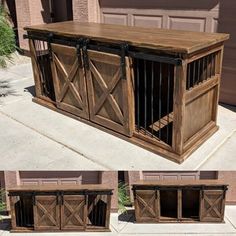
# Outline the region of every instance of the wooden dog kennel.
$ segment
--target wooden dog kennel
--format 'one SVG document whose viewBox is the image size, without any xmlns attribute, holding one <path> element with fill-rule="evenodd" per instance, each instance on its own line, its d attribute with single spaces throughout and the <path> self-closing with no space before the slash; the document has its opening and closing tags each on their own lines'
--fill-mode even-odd
<svg viewBox="0 0 236 236">
<path fill-rule="evenodd" d="M 161 222 L 159 223 L 170 222 L 224 222 L 225 197 L 228 185 L 217 180 L 206 180 L 188 181 L 183 180 L 179 181 L 142 181 L 133 185 L 134 202 L 136 223 L 154 223 Z"/>
<path fill-rule="evenodd" d="M 216 123 L 223 51 L 223 44 L 230 36 L 226 34 L 206 33 L 122 26 L 91 23 L 72 22 L 65 22 L 26 27 L 27 33 L 24 37 L 29 39 L 35 83 L 36 95 L 34 101 L 118 136 L 179 163 L 183 162 L 187 157 L 218 129 Z"/>
<path fill-rule="evenodd" d="M 12 231 L 16 232 L 39 231 L 109 231 L 111 200 L 112 190 L 101 185 L 91 185 L 55 186 L 44 185 L 46 186 L 19 186 L 9 190 L 11 213 Z"/>
</svg>

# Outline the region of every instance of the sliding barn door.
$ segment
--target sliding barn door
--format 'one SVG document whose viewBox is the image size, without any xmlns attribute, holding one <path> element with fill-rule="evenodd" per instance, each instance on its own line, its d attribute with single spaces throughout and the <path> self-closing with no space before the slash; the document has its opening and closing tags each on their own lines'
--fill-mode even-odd
<svg viewBox="0 0 236 236">
<path fill-rule="evenodd" d="M 52 55 L 53 59 L 52 65 L 53 73 L 53 80 L 55 89 L 56 101 L 57 107 L 68 112 L 80 117 L 87 119 L 89 118 L 88 112 L 88 108 L 86 88 L 85 78 L 84 71 L 82 63 L 82 57 L 78 55 L 76 47 L 72 47 L 55 44 L 51 44 Z"/>
<path fill-rule="evenodd" d="M 160 210 L 159 203 L 159 191 L 151 190 L 136 190 L 135 197 L 135 217 L 137 222 L 157 222 L 159 219 L 159 208 Z"/>
<path fill-rule="evenodd" d="M 57 196 L 35 196 L 34 213 L 34 222 L 35 230 L 50 230 L 48 231 L 55 230 L 59 230 L 60 228 L 60 215 L 58 201 Z"/>
<path fill-rule="evenodd" d="M 74 230 L 76 231 L 81 230 L 85 230 L 86 226 L 86 220 L 87 212 L 85 196 L 77 195 L 64 195 L 63 198 L 63 203 L 61 207 L 61 229 L 64 230 Z"/>
<path fill-rule="evenodd" d="M 224 218 L 224 211 L 225 195 L 223 190 L 203 190 L 202 193 L 200 216 L 200 220 L 204 222 L 214 222 L 218 221 L 221 222 Z"/>
<path fill-rule="evenodd" d="M 115 131 L 126 135 L 131 136 L 134 128 L 133 113 L 133 85 L 131 79 L 131 75 L 129 59 L 126 57 L 126 74 L 125 78 L 122 78 L 121 60 L 120 56 L 112 54 L 101 52 L 96 51 L 88 50 L 88 63 L 87 74 L 88 92 L 90 115 L 90 119 L 94 122 Z"/>
</svg>

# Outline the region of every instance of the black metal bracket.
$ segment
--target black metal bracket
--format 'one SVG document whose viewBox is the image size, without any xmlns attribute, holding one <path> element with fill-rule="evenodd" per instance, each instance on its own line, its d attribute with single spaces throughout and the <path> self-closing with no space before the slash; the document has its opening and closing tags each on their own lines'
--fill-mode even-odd
<svg viewBox="0 0 236 236">
<path fill-rule="evenodd" d="M 48 38 L 47 42 L 49 55 L 50 60 L 52 60 L 52 53 L 51 44 L 53 40 L 54 35 L 52 34 L 54 33 L 50 33 L 48 34 Z"/>
<path fill-rule="evenodd" d="M 35 192 L 33 192 L 32 197 L 33 205 L 36 205 L 36 196 Z"/>
<path fill-rule="evenodd" d="M 83 41 L 84 39 L 83 38 L 79 38 L 77 44 L 76 43 L 77 54 L 79 66 L 81 69 L 83 67 L 82 58 L 81 50 L 83 46 Z"/>
<path fill-rule="evenodd" d="M 84 63 L 86 70 L 89 70 L 89 61 L 88 54 L 87 50 L 88 46 L 90 40 L 88 39 L 84 39 L 83 41 L 83 45 L 82 49 L 83 51 L 83 55 Z"/>
<path fill-rule="evenodd" d="M 128 44 L 126 43 L 122 43 L 120 47 L 121 47 L 121 64 L 120 62 L 121 66 L 122 74 L 122 79 L 126 79 L 126 63 L 125 59 L 126 60 L 125 58 L 127 54 L 128 50 Z"/>
</svg>

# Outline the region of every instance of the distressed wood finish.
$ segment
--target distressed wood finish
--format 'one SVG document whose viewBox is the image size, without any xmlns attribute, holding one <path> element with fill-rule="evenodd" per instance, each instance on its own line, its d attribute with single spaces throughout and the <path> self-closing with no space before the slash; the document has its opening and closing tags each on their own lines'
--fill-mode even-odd
<svg viewBox="0 0 236 236">
<path fill-rule="evenodd" d="M 96 40 L 110 43 L 111 42 L 115 43 L 123 41 L 127 42 L 134 46 L 149 48 L 162 51 L 176 53 L 191 53 L 197 51 L 224 41 L 228 39 L 229 35 L 225 34 L 207 33 L 197 32 L 193 32 L 178 30 L 172 30 L 153 28 L 135 27 L 125 26 L 106 24 L 88 23 L 72 22 L 61 22 L 59 23 L 47 24 L 25 27 L 25 30 L 46 33 L 52 32 L 53 33 L 60 36 L 65 36 L 74 37 L 82 35 L 89 38 Z M 119 37 L 116 36 L 119 31 Z M 151 37 L 147 37 L 148 34 Z"/>
<path fill-rule="evenodd" d="M 69 112 L 83 118 L 87 119 L 89 118 L 87 97 L 87 93 L 84 72 L 82 63 L 82 58 L 78 57 L 76 48 L 60 45 L 52 44 L 51 47 L 53 59 L 52 63 L 54 87 L 55 87 L 56 103 L 58 108 Z"/>
<path fill-rule="evenodd" d="M 85 196 L 77 195 L 65 195 L 61 197 L 63 202 L 61 209 L 61 228 L 62 230 L 81 231 L 86 229 L 86 221 L 87 211 L 86 202 L 86 198 Z"/>
<path fill-rule="evenodd" d="M 12 232 L 43 231 L 93 231 L 100 232 L 109 231 L 111 206 L 111 201 L 112 189 L 102 185 L 70 185 L 66 186 L 47 185 L 43 186 L 19 186 L 9 190 L 12 221 Z"/>
<path fill-rule="evenodd" d="M 122 79 L 121 74 L 121 70 L 120 63 L 121 59 L 120 56 L 107 53 L 100 52 L 88 50 L 89 67 L 86 72 L 87 78 L 89 106 L 90 110 L 90 119 L 94 122 L 103 126 L 124 134 L 131 137 L 134 129 L 133 119 L 132 104 L 133 104 L 131 94 L 132 87 L 130 86 L 131 82 L 131 78 L 129 62 L 128 58 L 126 58 L 126 79 Z"/>
<path fill-rule="evenodd" d="M 166 181 L 141 181 L 133 185 L 135 213 L 136 223 L 143 223 L 184 222 L 224 222 L 225 194 L 226 196 L 227 186 L 225 183 L 215 180 L 211 180 L 203 181 L 205 180 L 187 181 Z"/>
<path fill-rule="evenodd" d="M 57 196 L 35 196 L 34 215 L 34 226 L 35 230 L 41 231 L 54 230 L 59 230 L 60 228 L 60 217 L 59 206 L 58 202 L 59 200 Z"/>
<path fill-rule="evenodd" d="M 51 47 L 51 59 L 52 74 L 56 98 L 56 103 L 42 96 L 40 91 L 40 72 L 37 60 L 35 48 L 32 40 L 30 40 L 30 47 L 33 55 L 32 59 L 36 88 L 36 96 L 33 100 L 52 109 L 129 141 L 178 163 L 182 163 L 189 156 L 206 140 L 218 130 L 217 122 L 217 109 L 218 105 L 224 42 L 230 36 L 226 34 L 213 34 L 205 33 L 123 26 L 89 23 L 65 22 L 59 23 L 28 27 L 26 29 L 29 35 L 40 35 L 47 38 L 52 33 L 48 50 L 49 55 Z M 161 62 L 159 56 L 173 60 L 177 60 L 181 63 Z M 124 54 L 120 51 L 125 42 L 128 46 Z M 143 57 L 143 53 L 150 56 L 154 59 Z M 79 40 L 84 40 L 82 44 L 78 44 Z M 141 93 L 141 100 L 136 98 Z M 106 51 L 103 47 L 107 47 L 110 51 Z M 136 82 L 141 78 L 144 82 Z M 123 56 L 125 63 L 125 69 L 123 65 Z M 70 41 L 74 43 L 68 45 Z"/>
</svg>

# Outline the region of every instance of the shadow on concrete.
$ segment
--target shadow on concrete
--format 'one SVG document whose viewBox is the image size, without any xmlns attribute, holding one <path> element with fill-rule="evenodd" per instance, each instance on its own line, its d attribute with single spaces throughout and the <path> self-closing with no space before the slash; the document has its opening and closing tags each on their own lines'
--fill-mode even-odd
<svg viewBox="0 0 236 236">
<path fill-rule="evenodd" d="M 129 210 L 124 213 L 123 213 L 118 216 L 118 220 L 122 222 L 130 222 L 134 223 L 135 221 L 135 216 L 133 208 L 132 210 Z"/>
<path fill-rule="evenodd" d="M 29 92 L 34 98 L 36 95 L 35 90 L 35 86 L 33 86 L 35 85 L 24 88 L 24 91 L 27 92 Z"/>
<path fill-rule="evenodd" d="M 11 88 L 9 81 L 5 80 L 0 80 L 0 99 L 6 97 L 10 95 L 13 96 L 19 96 L 15 90 Z M 0 105 L 4 102 L 0 100 Z"/>
<path fill-rule="evenodd" d="M 11 228 L 11 220 L 9 219 L 4 219 L 0 220 L 0 230 L 5 231 L 9 231 Z"/>
<path fill-rule="evenodd" d="M 232 110 L 230 111 L 236 112 L 236 106 L 229 105 L 224 103 L 220 103 L 220 105 L 227 109 Z"/>
</svg>

